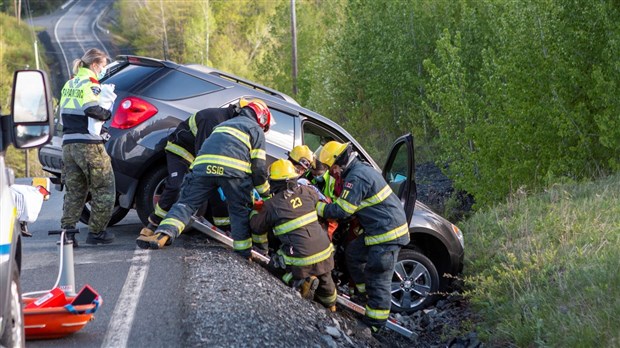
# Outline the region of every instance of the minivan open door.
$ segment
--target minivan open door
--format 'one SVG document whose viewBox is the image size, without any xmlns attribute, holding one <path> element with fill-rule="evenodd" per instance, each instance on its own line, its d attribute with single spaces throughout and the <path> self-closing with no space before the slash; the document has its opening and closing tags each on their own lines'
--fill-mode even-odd
<svg viewBox="0 0 620 348">
<path fill-rule="evenodd" d="M 383 174 L 384 178 L 391 188 L 394 193 L 398 196 L 403 204 L 409 225 L 414 211 L 417 195 L 415 179 L 414 139 L 412 134 L 409 133 L 398 138 L 394 143 L 389 154 L 387 161 L 383 168 Z"/>
</svg>

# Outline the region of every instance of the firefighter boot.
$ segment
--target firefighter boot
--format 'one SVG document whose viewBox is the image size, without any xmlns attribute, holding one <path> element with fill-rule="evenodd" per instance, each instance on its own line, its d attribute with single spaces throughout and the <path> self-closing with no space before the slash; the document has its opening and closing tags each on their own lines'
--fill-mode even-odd
<svg viewBox="0 0 620 348">
<path fill-rule="evenodd" d="M 304 298 L 313 300 L 315 292 L 319 285 L 319 281 L 317 277 L 315 276 L 311 276 L 307 278 L 306 278 L 304 282 L 301 284 L 300 289 L 301 296 Z"/>
<path fill-rule="evenodd" d="M 165 246 L 170 245 L 172 242 L 170 238 L 167 234 L 161 233 L 157 233 L 154 237 L 154 238 L 150 240 L 150 248 L 153 249 L 161 249 Z"/>
<path fill-rule="evenodd" d="M 154 230 L 158 227 L 150 222 L 149 222 L 147 226 L 142 228 L 140 232 L 140 236 L 142 236 L 149 237 L 154 235 Z"/>
<path fill-rule="evenodd" d="M 149 236 L 141 235 L 136 239 L 136 243 L 140 248 L 145 249 L 161 249 L 166 245 L 170 245 L 172 241 L 171 241 L 169 235 L 159 232 Z"/>
</svg>

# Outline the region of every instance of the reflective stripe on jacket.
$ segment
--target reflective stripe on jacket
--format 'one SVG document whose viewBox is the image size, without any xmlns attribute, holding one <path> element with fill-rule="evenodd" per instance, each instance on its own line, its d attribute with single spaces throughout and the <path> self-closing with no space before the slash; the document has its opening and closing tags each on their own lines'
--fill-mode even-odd
<svg viewBox="0 0 620 348">
<path fill-rule="evenodd" d="M 231 105 L 225 108 L 209 108 L 201 110 L 193 114 L 186 120 L 180 123 L 176 128 L 168 137 L 168 141 L 165 150 L 169 152 L 177 155 L 191 163 L 194 161 L 196 152 L 200 149 L 205 139 L 210 136 L 214 128 L 221 123 L 232 118 L 236 115 L 236 108 Z"/>
<path fill-rule="evenodd" d="M 88 119 L 89 117 L 99 121 L 105 121 L 109 119 L 111 115 L 110 111 L 99 106 L 99 94 L 102 90 L 94 72 L 86 68 L 80 68 L 77 73 L 73 78 L 66 82 L 61 92 L 60 107 L 60 111 L 63 128 L 63 144 L 74 143 L 104 143 L 103 138 L 99 135 L 91 135 L 88 130 Z"/>
<path fill-rule="evenodd" d="M 327 204 L 320 201 L 317 205 L 317 211 L 319 216 L 332 219 L 343 219 L 354 214 L 358 217 L 361 226 L 365 232 L 365 245 L 388 244 L 408 245 L 410 239 L 406 216 L 401 201 L 393 192 L 380 173 L 370 166 L 355 158 L 343 175 L 343 191 L 333 204 Z"/>
<path fill-rule="evenodd" d="M 204 142 L 196 158 L 191 167 L 194 172 L 202 172 L 209 176 L 235 177 L 240 178 L 248 175 L 252 176 L 253 185 L 260 194 L 269 193 L 269 185 L 267 178 L 265 143 L 264 133 L 254 118 L 247 109 L 243 109 L 239 115 L 218 125 Z"/>
</svg>

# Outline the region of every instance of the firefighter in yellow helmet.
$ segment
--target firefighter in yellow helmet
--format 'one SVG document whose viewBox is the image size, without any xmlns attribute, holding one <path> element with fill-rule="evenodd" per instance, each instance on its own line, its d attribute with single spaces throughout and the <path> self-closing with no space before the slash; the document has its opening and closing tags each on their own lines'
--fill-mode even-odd
<svg viewBox="0 0 620 348">
<path fill-rule="evenodd" d="M 273 229 L 273 235 L 279 239 L 281 245 L 276 254 L 272 256 L 271 268 L 280 271 L 275 273 L 283 273 L 286 269 L 283 279 L 286 283 L 300 288 L 303 297 L 311 299 L 313 298 L 334 312 L 337 295 L 335 285 L 331 276 L 331 272 L 334 266 L 333 254 L 334 249 L 325 231 L 318 222 L 315 206 L 319 200 L 317 192 L 311 187 L 298 184 L 299 173 L 291 162 L 282 158 L 272 163 L 269 169 L 269 178 L 271 190 L 273 197 L 265 202 L 260 212 L 253 212 L 250 221 L 250 225 L 254 234 L 266 234 Z"/>
<path fill-rule="evenodd" d="M 384 327 L 390 313 L 391 301 L 391 284 L 394 266 L 401 247 L 408 244 L 410 240 L 406 216 L 401 201 L 393 192 L 380 173 L 369 165 L 361 161 L 353 150 L 351 144 L 332 141 L 325 144 L 317 160 L 329 167 L 331 172 L 342 177 L 343 189 L 340 195 L 333 204 L 317 203 L 318 216 L 335 219 L 343 219 L 353 215 L 357 217 L 362 228 L 361 234 L 347 245 L 345 253 L 348 269 L 358 291 L 367 294 L 366 312 L 363 321 L 374 333 Z"/>
<path fill-rule="evenodd" d="M 288 154 L 288 159 L 295 167 L 298 172 L 302 177 L 306 176 L 310 169 L 314 160 L 314 154 L 307 145 L 298 145 L 293 148 Z"/>
</svg>

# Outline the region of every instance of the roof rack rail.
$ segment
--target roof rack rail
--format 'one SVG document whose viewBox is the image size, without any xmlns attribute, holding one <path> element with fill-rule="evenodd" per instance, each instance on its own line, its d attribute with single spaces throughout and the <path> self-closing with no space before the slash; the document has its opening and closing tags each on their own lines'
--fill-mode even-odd
<svg viewBox="0 0 620 348">
<path fill-rule="evenodd" d="M 210 74 L 242 85 L 261 92 L 267 94 L 274 96 L 293 104 L 299 105 L 297 101 L 293 98 L 287 95 L 276 90 L 270 88 L 242 78 L 210 67 L 206 67 L 198 64 L 189 64 L 188 67 L 198 67 L 206 71 Z"/>
<path fill-rule="evenodd" d="M 117 55 L 115 60 L 121 60 L 126 61 L 133 64 L 137 64 L 145 66 L 153 66 L 158 67 L 164 66 L 173 67 L 178 66 L 176 63 L 169 61 L 146 57 L 141 56 L 127 55 Z"/>
</svg>

